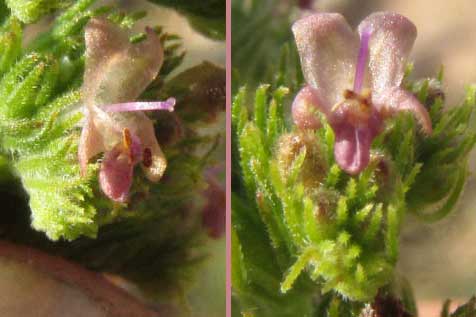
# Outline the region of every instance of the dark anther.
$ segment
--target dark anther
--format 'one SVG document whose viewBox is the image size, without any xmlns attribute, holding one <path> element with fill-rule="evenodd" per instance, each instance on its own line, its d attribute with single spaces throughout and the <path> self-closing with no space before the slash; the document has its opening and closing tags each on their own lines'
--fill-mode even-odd
<svg viewBox="0 0 476 317">
<path fill-rule="evenodd" d="M 373 303 L 372 302 L 372 307 L 375 312 L 375 317 L 414 317 L 408 312 L 407 312 L 402 302 L 398 299 L 388 294 L 385 294 L 381 291 L 379 291 Z"/>
<path fill-rule="evenodd" d="M 152 164 L 152 153 L 150 148 L 145 148 L 143 152 L 143 165 L 146 167 L 150 167 Z"/>
<path fill-rule="evenodd" d="M 346 89 L 345 91 L 344 89 L 344 93 L 343 95 L 345 99 L 354 99 L 358 96 L 357 95 L 354 91 Z"/>
</svg>

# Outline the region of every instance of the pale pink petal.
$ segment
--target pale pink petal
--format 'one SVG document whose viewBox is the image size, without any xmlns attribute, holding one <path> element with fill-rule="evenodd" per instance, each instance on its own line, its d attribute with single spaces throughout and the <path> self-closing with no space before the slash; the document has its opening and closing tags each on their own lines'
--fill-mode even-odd
<svg viewBox="0 0 476 317">
<path fill-rule="evenodd" d="M 99 172 L 99 180 L 102 191 L 112 200 L 119 202 L 126 202 L 132 184 L 133 172 L 133 164 L 127 154 L 122 151 L 119 147 L 115 147 L 112 151 L 106 152 Z"/>
<path fill-rule="evenodd" d="M 369 16 L 360 23 L 359 30 L 361 34 L 365 31 L 370 31 L 371 35 L 370 40 L 370 49 L 369 68 L 372 93 L 378 95 L 390 87 L 399 86 L 403 78 L 405 66 L 417 34 L 416 26 L 404 16 L 395 13 L 383 12 L 379 12 Z"/>
<path fill-rule="evenodd" d="M 342 94 L 345 89 L 352 89 L 359 46 L 359 37 L 350 27 L 342 16 L 343 15 L 332 13 L 317 13 L 296 21 L 292 28 L 296 42 L 301 61 L 301 65 L 307 84 L 318 91 L 323 98 L 324 105 L 321 106 L 330 108 L 338 102 L 342 100 Z"/>
<path fill-rule="evenodd" d="M 292 106 L 292 115 L 294 123 L 301 129 L 311 129 L 315 130 L 321 127 L 321 122 L 319 116 L 317 112 L 321 111 L 326 114 L 329 114 L 329 109 L 321 109 L 322 104 L 314 90 L 308 86 L 301 89 L 294 99 Z"/>
<path fill-rule="evenodd" d="M 413 94 L 399 87 L 392 88 L 394 89 L 389 89 L 383 94 L 379 98 L 376 102 L 380 112 L 385 116 L 393 115 L 397 112 L 402 111 L 407 111 L 412 113 L 426 134 L 432 134 L 432 124 L 431 119 L 427 110 Z"/>
<path fill-rule="evenodd" d="M 130 44 L 127 35 L 118 26 L 103 18 L 91 18 L 85 28 L 85 41 L 86 47 L 85 54 L 86 58 L 83 84 L 82 89 L 84 103 L 88 106 L 97 105 L 97 97 L 101 92 L 101 84 L 103 80 L 103 76 L 106 69 L 109 68 L 118 52 L 126 51 Z"/>
<path fill-rule="evenodd" d="M 161 43 L 160 39 L 156 33 L 150 27 L 146 27 L 146 32 L 147 38 L 139 43 L 131 46 L 131 50 L 130 55 L 135 61 L 143 66 L 145 80 L 146 84 L 143 88 L 138 94 L 142 93 L 150 82 L 152 82 L 158 74 L 162 66 L 164 59 L 164 50 Z"/>
<path fill-rule="evenodd" d="M 152 111 L 165 110 L 170 112 L 174 111 L 174 107 L 176 103 L 175 98 L 170 98 L 165 101 L 147 102 L 132 102 L 122 103 L 102 106 L 108 112 L 126 112 L 147 111 Z"/>
<path fill-rule="evenodd" d="M 104 151 L 104 146 L 101 135 L 95 127 L 93 122 L 87 117 L 84 125 L 82 129 L 78 147 L 78 156 L 80 167 L 82 177 L 86 176 L 87 170 L 87 165 L 90 158 Z"/>
<path fill-rule="evenodd" d="M 162 177 L 165 171 L 167 165 L 167 161 L 162 151 L 158 142 L 155 134 L 155 130 L 152 122 L 146 115 L 142 113 L 137 113 L 143 118 L 139 120 L 140 129 L 137 129 L 135 132 L 140 139 L 142 143 L 143 150 L 148 152 L 149 157 L 146 158 L 143 163 L 142 166 L 146 176 L 149 180 L 155 182 L 159 181 Z"/>
<path fill-rule="evenodd" d="M 116 25 L 104 19 L 92 19 L 88 24 L 85 31 L 86 43 L 86 51 L 85 70 L 83 90 L 83 97 L 87 107 L 135 101 L 157 75 L 163 62 L 164 52 L 158 36 L 151 30 L 147 28 L 147 38 L 138 44 L 130 43 L 125 32 Z"/>
</svg>

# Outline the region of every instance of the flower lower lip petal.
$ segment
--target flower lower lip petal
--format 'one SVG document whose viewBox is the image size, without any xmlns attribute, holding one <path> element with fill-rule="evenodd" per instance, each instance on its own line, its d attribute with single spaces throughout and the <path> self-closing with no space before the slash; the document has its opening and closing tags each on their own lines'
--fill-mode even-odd
<svg viewBox="0 0 476 317">
<path fill-rule="evenodd" d="M 126 202 L 127 200 L 129 191 L 132 184 L 133 170 L 133 164 L 127 160 L 121 159 L 122 151 L 118 146 L 106 153 L 99 172 L 99 180 L 101 188 L 107 197 L 114 201 L 121 202 Z"/>
</svg>

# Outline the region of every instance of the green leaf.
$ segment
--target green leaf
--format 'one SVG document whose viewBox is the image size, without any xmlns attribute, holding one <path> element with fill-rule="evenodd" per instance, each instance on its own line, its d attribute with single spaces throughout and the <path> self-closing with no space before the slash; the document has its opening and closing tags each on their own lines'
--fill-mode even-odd
<svg viewBox="0 0 476 317">
<path fill-rule="evenodd" d="M 309 262 L 312 257 L 318 256 L 315 248 L 310 247 L 305 250 L 301 254 L 296 261 L 290 268 L 281 284 L 281 292 L 285 293 L 290 290 L 293 284 L 300 274 L 304 269 Z"/>
</svg>

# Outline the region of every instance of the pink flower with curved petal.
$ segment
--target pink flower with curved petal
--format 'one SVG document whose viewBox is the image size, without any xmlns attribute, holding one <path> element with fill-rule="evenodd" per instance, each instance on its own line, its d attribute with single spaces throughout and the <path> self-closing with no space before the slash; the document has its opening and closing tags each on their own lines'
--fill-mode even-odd
<svg viewBox="0 0 476 317">
<path fill-rule="evenodd" d="M 335 133 L 335 158 L 340 167 L 350 174 L 357 174 L 368 166 L 370 155 L 370 148 L 373 140 L 383 129 L 385 119 L 400 111 L 410 111 L 420 124 L 424 132 L 428 134 L 432 132 L 431 120 L 424 106 L 409 92 L 401 88 L 406 61 L 416 38 L 416 27 L 406 18 L 396 13 L 380 12 L 371 15 L 362 21 L 358 28 L 358 32 L 354 32 L 340 14 L 330 13 L 317 13 L 297 21 L 292 27 L 301 61 L 302 70 L 307 84 L 296 96 L 292 106 L 292 113 L 295 124 L 302 129 L 316 129 L 320 127 L 320 121 L 314 112 L 315 108 L 324 115 Z"/>
<path fill-rule="evenodd" d="M 88 160 L 100 153 L 105 152 L 98 176 L 101 188 L 110 199 L 120 202 L 126 202 L 132 182 L 134 166 L 140 163 L 148 179 L 158 181 L 164 173 L 167 163 L 156 138 L 153 123 L 143 112 L 160 110 L 173 111 L 176 99 L 170 97 L 167 101 L 149 102 L 134 102 L 158 74 L 163 61 L 163 48 L 157 35 L 150 28 L 146 29 L 147 39 L 137 44 L 130 43 L 128 36 L 117 26 L 104 19 L 91 19 L 85 29 L 86 55 L 83 94 L 85 121 L 80 138 L 78 154 L 82 175 L 86 175 Z"/>
</svg>

